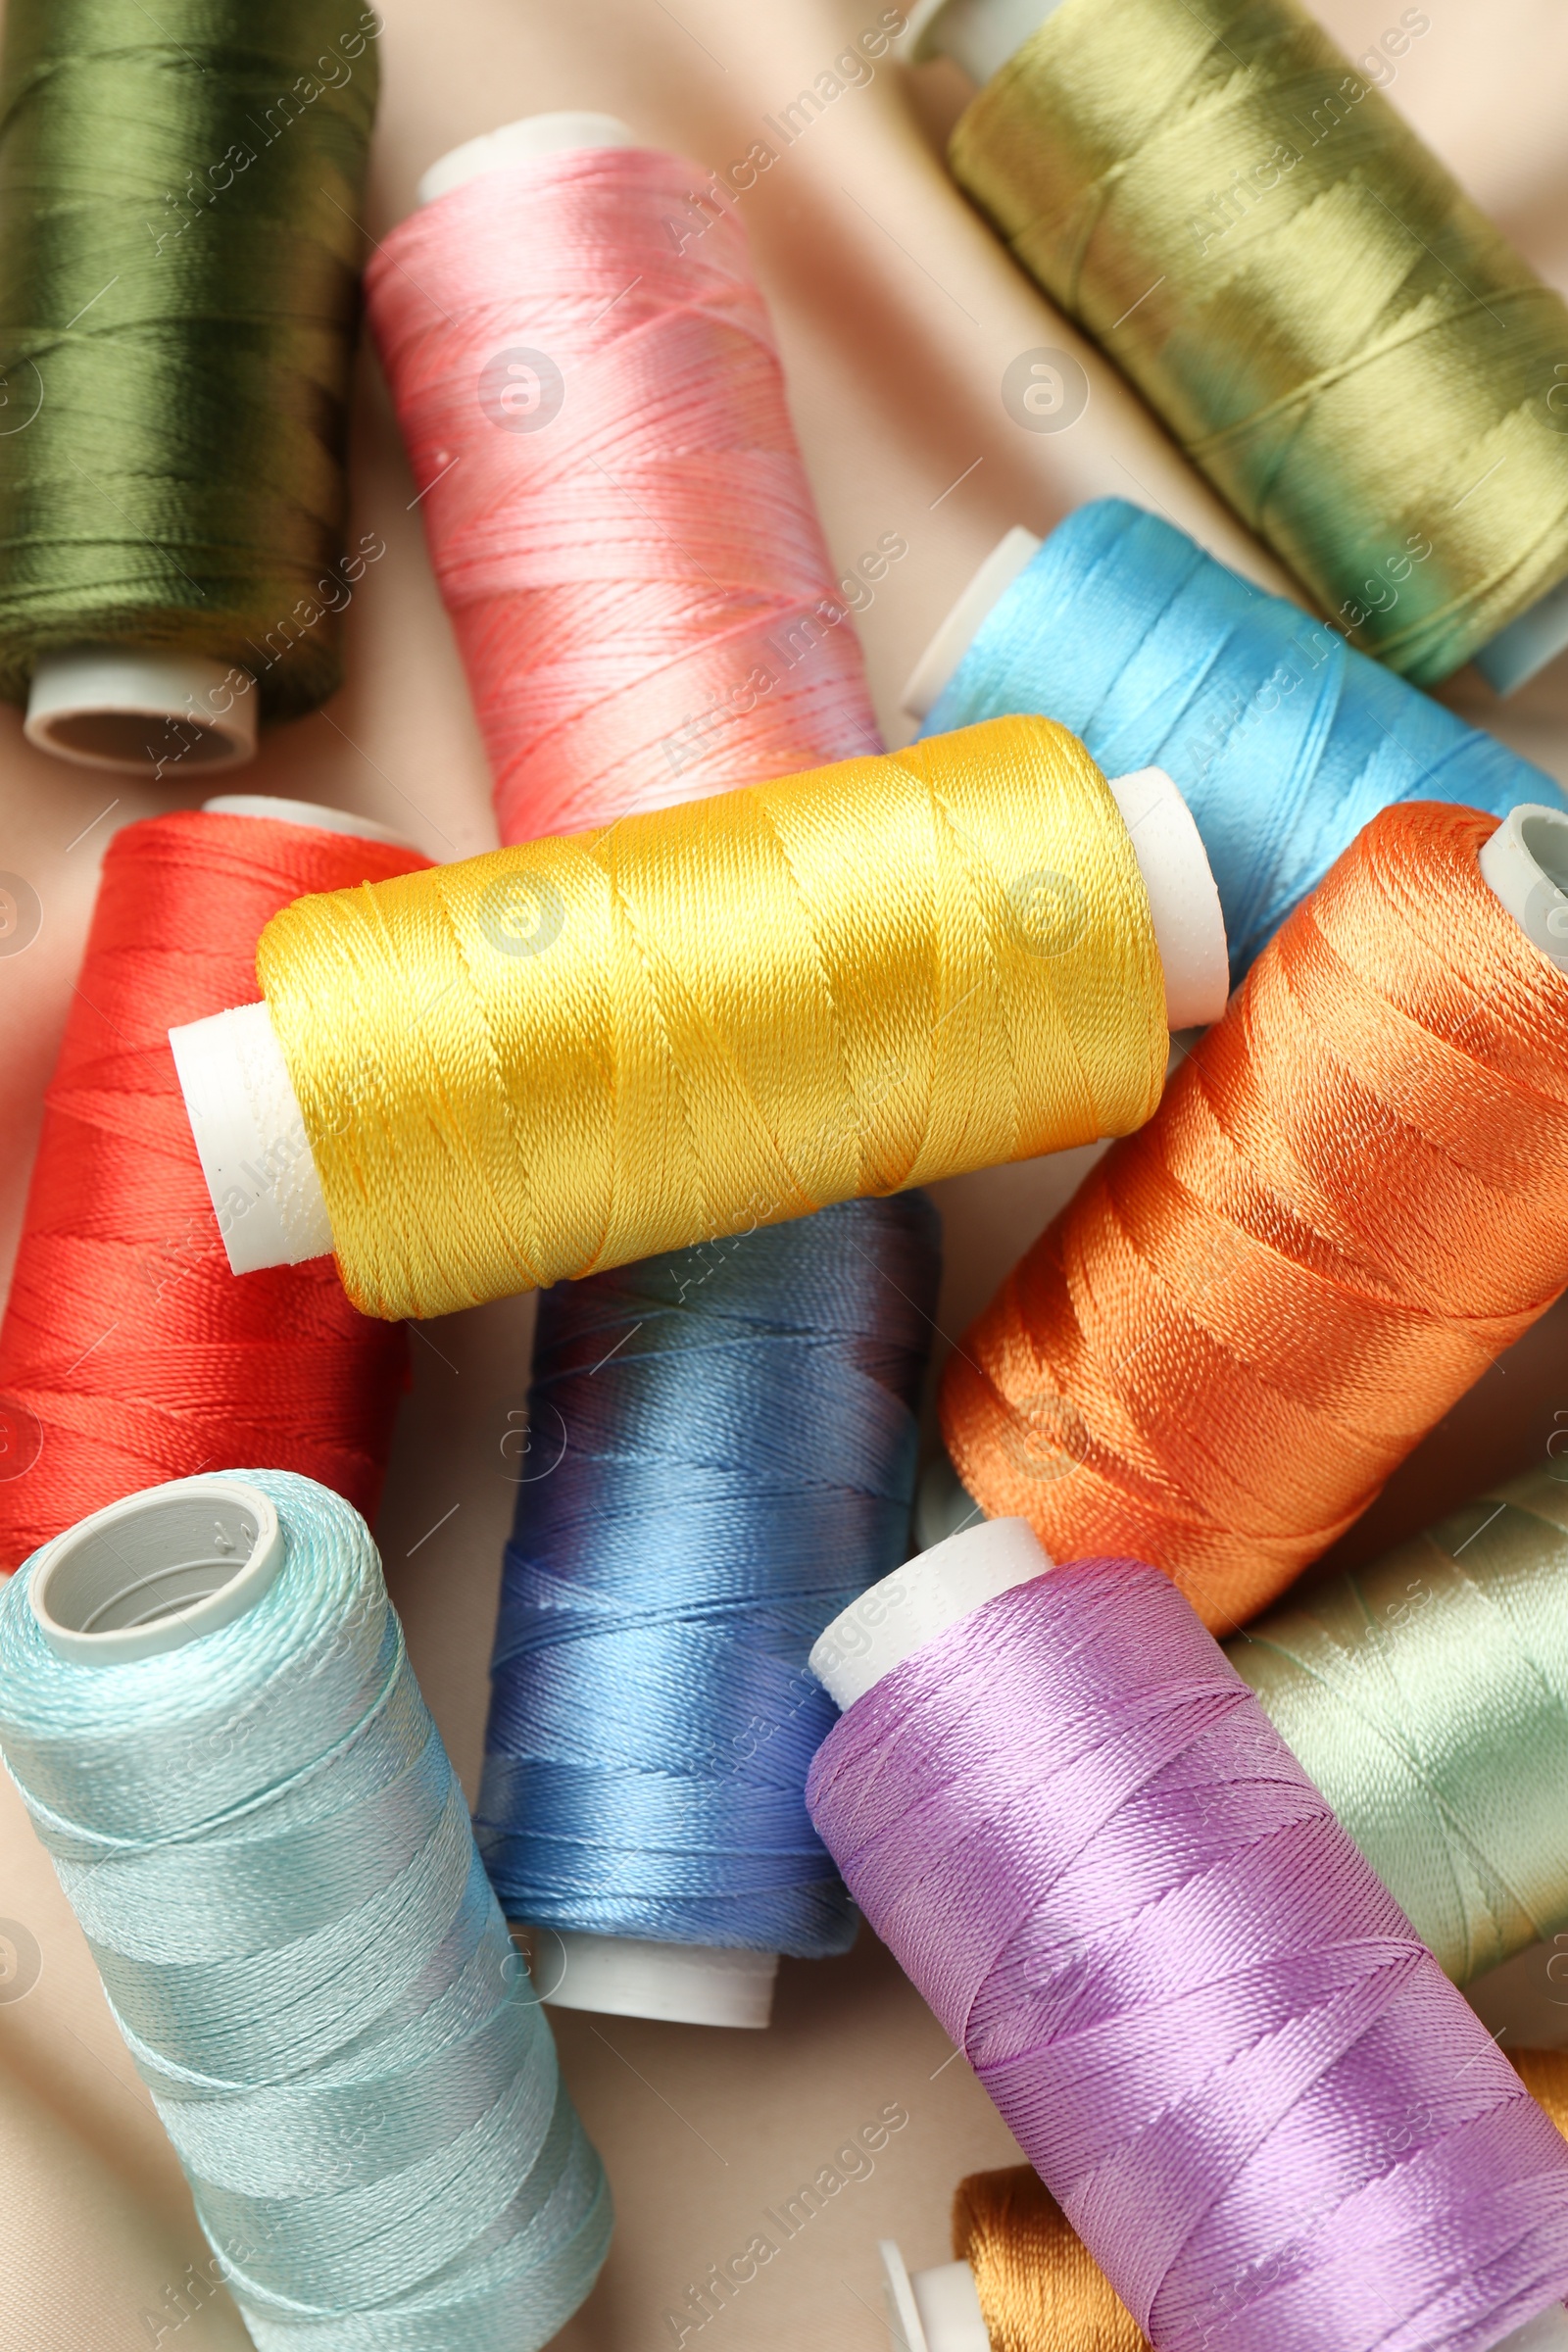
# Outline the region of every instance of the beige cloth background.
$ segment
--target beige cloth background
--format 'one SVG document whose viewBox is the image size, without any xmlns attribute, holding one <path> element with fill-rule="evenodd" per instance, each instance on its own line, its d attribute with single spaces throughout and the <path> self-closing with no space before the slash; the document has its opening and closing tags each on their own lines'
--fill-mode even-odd
<svg viewBox="0 0 1568 2352">
<path fill-rule="evenodd" d="M 907 737 L 897 695 L 933 626 L 1001 531 L 1016 520 L 1042 532 L 1083 498 L 1116 491 L 1161 508 L 1221 554 L 1266 579 L 1269 569 L 1113 376 L 1012 269 L 944 176 L 940 144 L 965 91 L 950 66 L 905 74 L 888 61 L 824 111 L 743 201 L 783 351 L 796 417 L 834 556 L 847 565 L 891 530 L 909 542 L 858 621 L 889 739 Z M 869 2177 L 853 2182 L 704 2331 L 705 2352 L 870 2352 L 884 2343 L 874 2238 L 896 2233 L 916 2266 L 948 2258 L 947 2203 L 961 2172 L 1013 2156 L 1001 2122 L 889 1959 L 865 1937 L 853 1957 L 825 1966 L 785 1963 L 773 2030 L 744 2035 L 560 2013 L 558 2034 L 574 2093 L 610 2169 L 621 2219 L 606 2279 L 560 2341 L 576 2352 L 641 2352 L 675 2339 L 661 2316 L 887 2104 L 908 2111 Z M 181 2352 L 225 2352 L 245 2339 L 226 2298 L 188 2287 L 208 2262 L 176 2166 L 107 2013 L 87 1951 L 8 1783 L 0 1784 L 0 2352 L 118 2352 L 177 2340 Z M 614 112 L 710 169 L 726 165 L 882 11 L 870 0 L 384 0 L 383 91 L 368 224 L 380 235 L 411 207 L 417 173 L 456 142 L 526 113 L 567 106 Z M 366 812 L 410 832 L 436 858 L 492 845 L 486 773 L 382 385 L 365 362 L 354 456 L 356 527 L 380 530 L 391 553 L 368 572 L 349 614 L 350 684 L 328 710 L 271 737 L 244 784 Z M 499 1554 L 514 1496 L 499 1443 L 526 1388 L 531 1307 L 512 1301 L 422 1330 L 379 1535 L 424 1688 L 471 1791 L 479 1763 Z M 1543 271 L 1568 290 L 1568 17 L 1557 0 L 1432 0 L 1430 28 L 1399 61 L 1391 95 Z M 43 903 L 43 929 L 26 953 L 0 960 L 0 1270 L 9 1269 L 37 1124 L 107 838 L 170 798 L 33 756 L 0 710 L 0 867 L 26 875 Z M 1539 1459 L 1568 1401 L 1560 1309 L 1495 1369 L 1404 1472 L 1347 1547 L 1363 1555 L 1501 1473 Z M 943 1187 L 949 1245 L 942 1325 L 956 1330 L 1082 1172 L 1075 1154 Z M 1093 383 L 1088 413 L 1059 436 L 1022 431 L 1002 408 L 999 382 L 1012 358 L 1044 343 L 1077 348 Z M 1470 676 L 1451 699 L 1568 780 L 1568 662 L 1503 709 Z M 1568 1982 L 1538 1949 L 1484 1994 L 1490 2020 L 1519 2040 L 1568 2038 Z M 1318 0 L 1319 12 L 1354 54 L 1398 22 L 1394 0 Z"/>
</svg>

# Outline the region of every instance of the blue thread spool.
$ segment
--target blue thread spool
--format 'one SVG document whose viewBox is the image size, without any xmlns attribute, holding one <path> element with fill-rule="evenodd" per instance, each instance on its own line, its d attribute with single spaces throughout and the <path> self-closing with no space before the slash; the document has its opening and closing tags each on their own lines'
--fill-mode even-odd
<svg viewBox="0 0 1568 2352">
<path fill-rule="evenodd" d="M 536 2352 L 580 2305 L 607 2252 L 612 2214 L 602 2172 L 559 2077 L 550 2033 L 483 1876 L 458 1783 L 416 1685 L 365 1522 L 338 1496 L 301 1476 L 249 1471 L 174 1482 L 113 1504 L 40 1549 L 0 1595 L 0 1744 L 97 1958 L 115 2013 L 183 2164 L 219 2265 L 262 2352 Z"/>
<path fill-rule="evenodd" d="M 765 2026 L 779 1952 L 825 1957 L 853 1941 L 855 1914 L 804 1809 L 805 1772 L 832 1718 L 805 1658 L 827 1620 L 906 1554 L 917 1450 L 915 1412 L 932 1327 L 939 1265 L 938 1215 L 921 1193 L 832 1206 L 811 1217 L 558 1287 L 542 1296 L 529 1418 L 540 1476 L 520 1492 L 497 1635 L 485 1776 L 476 1821 L 481 1848 L 508 1915 L 560 1936 L 561 1953 L 539 1963 L 558 2004 L 735 2026 Z"/>
<path fill-rule="evenodd" d="M 1562 806 L 1556 785 L 1542 771 L 1349 646 L 1331 628 L 1230 572 L 1165 520 L 1115 498 L 1081 507 L 1040 546 L 1022 531 L 1010 532 L 976 577 L 913 675 L 906 702 L 929 735 L 1006 713 L 1038 712 L 1070 726 L 1108 774 L 1156 765 L 1171 775 L 1194 815 L 1220 893 L 1234 982 L 1377 810 L 1403 800 L 1454 801 L 1501 815 L 1518 803 Z"/>
</svg>

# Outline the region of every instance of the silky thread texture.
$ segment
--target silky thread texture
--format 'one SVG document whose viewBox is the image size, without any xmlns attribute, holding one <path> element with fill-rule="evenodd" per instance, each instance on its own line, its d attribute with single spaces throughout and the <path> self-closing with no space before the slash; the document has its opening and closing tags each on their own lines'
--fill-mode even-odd
<svg viewBox="0 0 1568 2352">
<path fill-rule="evenodd" d="M 1032 717 L 622 820 L 605 831 L 516 847 L 410 879 L 300 901 L 267 926 L 257 969 L 302 1111 L 348 1294 L 367 1313 L 423 1316 L 802 1215 L 839 1199 L 903 1190 L 959 1170 L 1031 1156 L 1137 1126 L 1158 1100 L 1167 1053 L 1162 970 L 1133 848 L 1102 774 L 1066 731 Z"/>
<path fill-rule="evenodd" d="M 51 1084 L 0 1343 L 0 1569 L 13 1570 L 40 1544 L 121 1495 L 228 1460 L 253 1459 L 318 1479 L 369 1516 L 378 1503 L 398 1399 L 409 1379 L 407 1335 L 357 1315 L 325 1259 L 233 1279 L 217 1228 L 166 1033 L 255 996 L 254 945 L 267 918 L 298 895 L 404 873 L 427 862 L 415 851 L 269 819 L 180 810 L 122 828 L 108 848 L 82 967 Z"/>
<path fill-rule="evenodd" d="M 952 2223 L 953 2256 L 969 2265 L 993 2352 L 1140 2352 L 1147 2339 L 1032 2168 L 1023 2166 L 967 2176 L 955 2192 Z"/>
<path fill-rule="evenodd" d="M 113 0 L 16 0 L 6 15 L 0 116 L 0 311 L 13 419 L 0 439 L 0 696 L 23 702 L 38 655 L 83 642 L 202 655 L 256 677 L 263 712 L 285 717 L 316 707 L 340 683 L 337 610 L 350 592 L 333 574 L 347 513 L 345 453 L 362 233 L 358 226 L 378 78 L 377 21 L 358 0 L 271 0 L 261 10 L 222 0 L 161 0 L 153 12 Z M 13 416 L 37 399 L 24 430 Z"/>
<path fill-rule="evenodd" d="M 1381 1558 L 1272 1613 L 1226 1645 L 1232 1662 L 1450 1978 L 1461 1984 L 1568 1922 L 1568 1491 L 1548 1473 L 1536 1473 L 1476 1501 Z"/>
<path fill-rule="evenodd" d="M 0 1592 L 0 1746 L 94 1952 L 114 2013 L 190 2180 L 201 2221 L 261 2352 L 535 2352 L 587 2295 L 607 2249 L 612 2213 L 603 2174 L 561 2082 L 549 2029 L 488 1888 L 457 1779 L 417 1688 L 365 1522 L 327 1490 L 284 1472 L 244 1472 L 275 1504 L 288 1543 L 284 1567 L 249 1613 L 183 1648 L 141 1662 L 89 1668 L 66 1662 L 45 1642 L 27 1601 L 28 1568 Z"/>
<path fill-rule="evenodd" d="M 1048 2187 L 1159 2352 L 1481 2352 L 1568 2289 L 1568 2147 L 1422 1944 L 1180 1593 L 1143 1562 L 1082 1559 L 997 1596 L 890 1671 L 832 1730 L 812 1765 L 808 1805 L 858 1902 L 959 2047 Z"/>
<path fill-rule="evenodd" d="M 1146 2338 L 1032 2168 L 1022 2166 L 966 2176 L 955 2193 L 952 2230 L 954 2257 L 970 2265 L 993 2352 L 1140 2352 Z M 1509 2053 L 1515 2071 L 1560 2133 L 1568 2122 L 1568 2052 L 1522 2050 Z"/>
<path fill-rule="evenodd" d="M 1563 804 L 1553 779 L 1349 647 L 1339 634 L 1217 564 L 1173 525 L 1117 498 L 1083 507 L 1058 526 L 983 622 L 921 732 L 935 734 L 1011 711 L 1040 710 L 1077 733 L 1107 776 L 1158 765 L 1175 780 L 1200 832 L 1221 900 L 1235 984 L 1279 926 L 1381 808 L 1413 799 L 1454 802 L 1501 816 L 1519 803 Z"/>
<path fill-rule="evenodd" d="M 929 1200 L 918 1194 L 836 1204 L 817 1216 L 553 1289 L 541 1298 L 529 1406 L 529 1448 L 502 1592 L 484 1780 L 475 1820 L 480 1848 L 508 1917 L 553 1928 L 820 1957 L 850 1947 L 856 1917 L 804 1809 L 806 1770 L 834 1711 L 805 1663 L 811 1643 L 838 1612 L 906 1556 L 918 1444 L 915 1416 L 936 1310 L 941 1227 Z"/>
<path fill-rule="evenodd" d="M 1568 349 L 1568 312 L 1296 0 L 1065 0 L 988 84 L 958 122 L 948 153 L 955 175 L 1045 292 L 1102 345 L 1217 490 L 1275 552 L 1328 615 L 1352 627 L 1360 645 L 1420 685 L 1445 678 L 1568 572 L 1568 398 L 1558 364 Z"/>
<path fill-rule="evenodd" d="M 1108 1153 L 1005 1281 L 949 1361 L 941 1394 L 942 1429 L 961 1481 L 989 1515 L 1021 1514 L 1054 1556 L 1133 1545 L 1178 1582 L 1207 1625 L 1231 1633 L 1272 1599 L 1368 1505 L 1398 1461 L 1568 1284 L 1568 982 L 1528 940 L 1482 880 L 1477 859 L 1494 820 L 1465 809 L 1412 803 L 1380 813 L 1265 949 L 1228 1008 L 1176 1076 L 1151 1124 Z"/>
<path fill-rule="evenodd" d="M 693 212 L 697 166 L 646 148 L 563 151 L 479 177 L 422 207 L 391 233 L 367 270 L 368 311 L 408 447 L 433 564 L 451 616 L 491 763 L 502 841 L 527 841 L 880 748 L 852 621 L 825 547 L 788 412 L 782 370 L 738 215 Z"/>
</svg>

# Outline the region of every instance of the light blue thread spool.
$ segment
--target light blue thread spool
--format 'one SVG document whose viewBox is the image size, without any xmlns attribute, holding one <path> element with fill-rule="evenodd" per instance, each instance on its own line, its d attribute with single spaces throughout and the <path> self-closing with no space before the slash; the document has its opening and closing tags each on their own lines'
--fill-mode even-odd
<svg viewBox="0 0 1568 2352">
<path fill-rule="evenodd" d="M 1378 809 L 1408 799 L 1460 803 L 1501 815 L 1519 802 L 1562 806 L 1557 787 L 1544 773 L 1352 648 L 1331 628 L 1220 565 L 1171 524 L 1117 498 L 1086 505 L 1064 520 L 977 620 L 956 662 L 922 662 L 909 694 L 927 735 L 1010 713 L 1042 713 L 1073 729 L 1107 775 L 1157 765 L 1172 777 L 1194 815 L 1219 888 L 1235 981 Z M 1008 577 L 1006 557 L 998 549 L 992 579 Z"/>
<path fill-rule="evenodd" d="M 807 1218 L 557 1287 L 542 1298 L 529 1411 L 536 1476 L 520 1490 L 498 1624 L 484 1783 L 475 1819 L 481 1847 L 508 1915 L 560 1935 L 548 1998 L 566 2005 L 729 2026 L 766 2025 L 778 1953 L 817 1958 L 849 1948 L 857 1923 L 848 1896 L 805 1811 L 805 1772 L 832 1717 L 805 1659 L 823 1624 L 906 1554 L 917 1450 L 915 1414 L 936 1306 L 939 1220 L 925 1195 L 843 1202 Z"/>
<path fill-rule="evenodd" d="M 608 2247 L 612 2212 L 602 2171 L 560 2080 L 551 2036 L 479 1865 L 459 1786 L 415 1680 L 368 1529 L 348 1504 L 312 1481 L 281 1472 L 250 1471 L 179 1481 L 110 1506 L 34 1554 L 0 1596 L 0 1745 L 93 1949 L 118 2020 L 189 2177 L 202 2223 L 257 2344 L 267 2352 L 529 2352 L 553 2336 L 589 2291 Z"/>
</svg>

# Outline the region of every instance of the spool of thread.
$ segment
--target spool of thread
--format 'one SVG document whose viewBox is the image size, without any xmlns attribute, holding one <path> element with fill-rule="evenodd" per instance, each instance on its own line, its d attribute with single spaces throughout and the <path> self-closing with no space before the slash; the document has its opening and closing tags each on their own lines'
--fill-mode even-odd
<svg viewBox="0 0 1568 2352">
<path fill-rule="evenodd" d="M 1462 1985 L 1568 1922 L 1568 1490 L 1548 1473 L 1536 1473 L 1481 1497 L 1369 1566 L 1347 1573 L 1267 1616 L 1226 1645 L 1231 1661 L 1450 1978 Z"/>
<path fill-rule="evenodd" d="M 1054 1571 L 1024 1525 L 1009 1520 L 969 1532 L 907 1564 L 835 1621 L 812 1652 L 812 1666 L 844 1712 L 812 1763 L 809 1810 L 858 1904 L 966 2056 L 1030 2161 L 1157 2351 L 1368 2352 L 1493 2346 L 1559 2302 L 1568 2284 L 1568 2149 L 1413 1932 L 1179 1592 L 1136 1560 L 1084 1559 Z"/>
<path fill-rule="evenodd" d="M 361 199 L 377 88 L 379 21 L 360 0 L 277 0 L 261 13 L 234 0 L 161 0 L 156 12 L 79 0 L 16 0 L 6 17 L 0 106 L 0 302 L 10 404 L 0 446 L 0 697 L 25 705 L 28 739 L 77 764 L 159 774 L 229 767 L 253 756 L 259 716 L 289 717 L 316 708 L 339 683 L 338 618 L 368 560 L 365 543 L 345 554 L 347 418 L 357 305 Z"/>
<path fill-rule="evenodd" d="M 302 901 L 269 926 L 257 954 L 266 1004 L 184 1029 L 176 1050 L 199 1151 L 237 1271 L 258 1261 L 223 1213 L 231 1169 L 307 1135 L 291 1255 L 334 1250 L 350 1297 L 368 1313 L 425 1315 L 801 1215 L 837 1200 L 908 1188 L 964 1168 L 1031 1156 L 1139 1124 L 1159 1098 L 1167 1022 L 1216 1004 L 1224 989 L 1223 924 L 1197 830 L 1169 780 L 1154 773 L 1108 786 L 1072 736 L 1038 718 L 1005 720 L 933 743 L 623 819 L 601 832 L 513 848 L 413 880 Z"/>
<path fill-rule="evenodd" d="M 1217 564 L 1172 524 L 1116 498 L 1080 508 L 1042 544 L 1020 528 L 1009 532 L 956 605 L 912 677 L 905 705 L 934 734 L 1010 712 L 1036 710 L 1073 729 L 1107 773 L 1155 764 L 1172 776 L 1193 813 L 1216 878 L 1230 947 L 1232 979 L 1238 981 L 1275 931 L 1379 808 L 1409 800 L 1445 800 L 1501 815 L 1518 803 L 1561 806 L 1555 782 L 1492 736 L 1474 729 L 1348 645 L 1337 632 Z"/>
<path fill-rule="evenodd" d="M 1291 570 L 1319 608 L 1369 651 L 1420 685 L 1434 684 L 1473 657 L 1499 693 L 1509 691 L 1568 644 L 1568 396 L 1558 363 L 1568 344 L 1568 311 L 1468 199 L 1398 115 L 1295 0 L 969 0 L 919 10 L 916 46 L 945 49 L 987 84 L 956 124 L 948 154 L 955 177 L 1044 291 L 1100 343 L 1216 489 Z M 1402 13 L 1417 36 L 1431 25 L 1423 11 Z"/>
<path fill-rule="evenodd" d="M 1568 812 L 1515 808 L 1499 827 L 1475 811 L 1412 803 L 1381 811 L 1271 942 L 1143 1131 L 1112 1150 L 1011 1273 L 948 1362 L 940 1398 L 942 1432 L 963 1492 L 952 1489 L 953 1515 L 1020 1513 L 1058 1558 L 1112 1545 L 1150 1559 L 1177 1581 L 1210 1628 L 1236 1631 L 1364 1511 L 1398 1461 L 1568 1284 L 1568 981 L 1554 963 L 1568 935 Z M 921 1519 L 928 1541 L 942 1521 L 936 1497 Z"/>
<path fill-rule="evenodd" d="M 1141 2352 L 1145 2336 L 1036 2174 L 1026 2165 L 969 2176 L 960 2181 L 953 2199 L 953 2263 L 910 2275 L 896 2241 L 882 2241 L 891 2333 L 901 2352 Z M 1523 2050 L 1509 2053 L 1516 2073 L 1561 2133 L 1568 2125 L 1568 2053 Z M 1515 2352 L 1545 2352 L 1568 2343 L 1568 2317 L 1555 2305 L 1508 2339 Z"/>
<path fill-rule="evenodd" d="M 528 1417 L 536 1435 L 508 1557 L 479 1828 L 481 1847 L 509 1914 L 551 1931 L 545 1971 L 561 2003 L 705 2023 L 765 2025 L 780 1946 L 802 1953 L 843 1948 L 849 1906 L 804 1812 L 805 1768 L 826 1722 L 805 1653 L 830 1613 L 904 1554 L 913 1481 L 913 1398 L 930 1335 L 908 1299 L 935 1310 L 936 1213 L 913 1195 L 561 1287 L 543 1298 Z M 848 607 L 835 584 L 788 415 L 781 370 L 737 215 L 691 212 L 691 235 L 671 238 L 700 173 L 605 116 L 548 115 L 506 126 L 440 160 L 420 181 L 421 212 L 393 233 L 368 271 L 369 308 L 411 453 L 430 546 L 487 738 L 504 840 L 588 825 L 881 747 Z"/>
<path fill-rule="evenodd" d="M 880 748 L 845 591 L 827 555 L 787 407 L 783 374 L 738 214 L 697 202 L 698 167 L 646 146 L 613 118 L 568 114 L 534 117 L 468 143 L 425 173 L 419 209 L 392 232 L 367 270 L 368 308 L 406 439 L 434 569 L 455 630 L 490 759 L 502 840 L 529 841 Z"/>
<path fill-rule="evenodd" d="M 258 2346 L 269 2352 L 338 2342 L 372 2352 L 536 2351 L 587 2295 L 609 2243 L 609 2190 L 560 2080 L 549 2031 L 483 1875 L 457 1781 L 416 1683 L 368 1529 L 346 1502 L 285 1472 L 245 1471 L 175 1482 L 109 1506 L 41 1550 L 0 1594 L 0 1747 L 93 1948 L 114 2012 L 186 2171 L 202 2223 Z"/>
<path fill-rule="evenodd" d="M 483 1788 L 475 1818 L 480 1847 L 508 1917 L 556 1931 L 549 1972 L 557 2004 L 737 2026 L 766 2026 L 779 1952 L 818 1958 L 849 1948 L 858 1923 L 804 1807 L 807 1767 L 832 1717 L 805 1656 L 829 1618 L 906 1554 L 918 1444 L 915 1416 L 937 1302 L 941 1231 L 934 1207 L 919 1194 L 830 1206 L 818 1216 L 550 1290 L 541 1300 L 529 1408 L 530 1473 L 507 1554 Z"/>
<path fill-rule="evenodd" d="M 46 1109 L 0 1343 L 0 1568 L 8 1571 L 81 1517 L 130 1492 L 228 1460 L 247 1459 L 316 1477 L 371 1516 L 379 1498 L 398 1397 L 408 1382 L 407 1335 L 355 1314 L 327 1262 L 279 1269 L 235 1284 L 216 1228 L 169 1044 L 170 1025 L 201 1018 L 253 991 L 255 943 L 269 917 L 301 894 L 381 880 L 425 865 L 419 854 L 368 820 L 287 800 L 235 796 L 126 826 L 112 839 Z M 267 1162 L 255 1161 L 234 1213 L 263 1223 L 277 1213 Z"/>
</svg>

